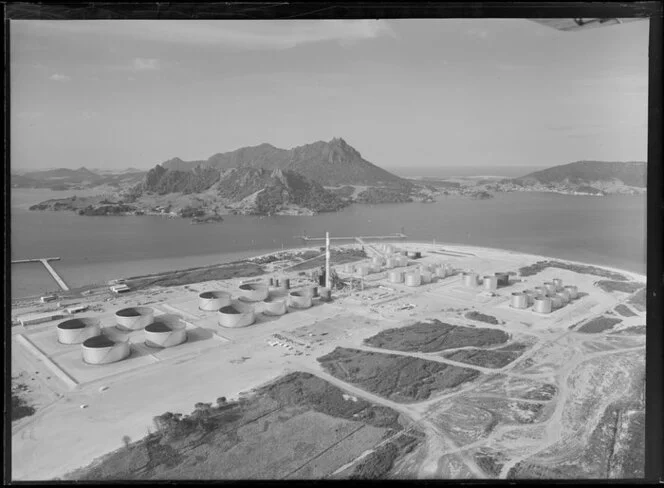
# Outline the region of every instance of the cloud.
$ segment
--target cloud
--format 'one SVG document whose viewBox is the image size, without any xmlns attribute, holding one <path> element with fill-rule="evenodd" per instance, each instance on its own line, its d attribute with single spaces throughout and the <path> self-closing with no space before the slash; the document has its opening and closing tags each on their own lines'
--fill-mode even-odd
<svg viewBox="0 0 664 488">
<path fill-rule="evenodd" d="M 57 21 L 22 21 L 23 23 L 32 22 L 41 34 L 48 33 L 55 36 L 68 35 L 89 35 L 158 42 L 203 46 L 217 46 L 245 50 L 281 50 L 316 42 L 335 41 L 346 45 L 365 40 L 373 39 L 384 36 L 397 37 L 387 20 L 295 20 L 261 21 L 225 20 L 209 21 L 187 20 L 182 21 L 172 20 L 93 20 L 61 22 Z"/>
<path fill-rule="evenodd" d="M 97 115 L 97 113 L 93 111 L 83 111 L 78 113 L 79 118 L 85 121 L 89 120 L 93 118 Z"/>
<path fill-rule="evenodd" d="M 68 75 L 60 74 L 57 73 L 50 76 L 49 79 L 54 81 L 61 82 L 67 82 L 71 80 L 71 77 L 67 76 Z"/>
<path fill-rule="evenodd" d="M 132 69 L 136 71 L 154 71 L 160 69 L 160 63 L 158 59 L 150 58 L 135 58 L 132 62 Z"/>
</svg>

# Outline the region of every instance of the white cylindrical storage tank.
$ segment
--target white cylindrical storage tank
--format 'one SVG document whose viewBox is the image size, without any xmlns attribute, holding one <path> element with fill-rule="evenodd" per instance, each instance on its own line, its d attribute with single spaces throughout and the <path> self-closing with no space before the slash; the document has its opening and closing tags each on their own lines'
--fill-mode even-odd
<svg viewBox="0 0 664 488">
<path fill-rule="evenodd" d="M 462 278 L 464 286 L 469 287 L 476 287 L 477 285 L 477 275 L 474 273 L 469 273 L 467 272 L 462 274 Z"/>
<path fill-rule="evenodd" d="M 388 273 L 389 282 L 394 283 L 403 283 L 404 281 L 404 275 L 403 271 L 393 270 Z"/>
<path fill-rule="evenodd" d="M 163 315 L 155 318 L 155 321 L 144 328 L 145 334 L 145 344 L 150 347 L 163 348 L 172 347 L 184 343 L 187 339 L 186 324 L 176 316 L 170 315 Z"/>
<path fill-rule="evenodd" d="M 554 283 L 552 282 L 546 282 L 543 284 L 547 291 L 547 296 L 551 296 L 555 294 L 556 292 L 556 287 Z"/>
<path fill-rule="evenodd" d="M 262 303 L 262 312 L 264 315 L 279 316 L 285 314 L 287 311 L 287 297 L 283 296 L 268 296 Z"/>
<path fill-rule="evenodd" d="M 546 314 L 551 312 L 552 308 L 552 302 L 550 298 L 542 296 L 538 296 L 540 297 L 535 298 L 533 308 L 535 312 Z"/>
<path fill-rule="evenodd" d="M 370 269 L 371 273 L 379 273 L 381 270 L 381 265 L 375 264 L 371 264 Z"/>
<path fill-rule="evenodd" d="M 417 253 L 415 252 L 417 251 L 407 251 L 407 253 L 406 255 L 411 258 L 415 258 Z"/>
<path fill-rule="evenodd" d="M 218 312 L 218 324 L 223 327 L 234 328 L 245 327 L 251 325 L 255 322 L 255 313 L 253 305 L 239 301 L 235 301 L 229 305 L 221 308 Z"/>
<path fill-rule="evenodd" d="M 372 259 L 372 265 L 380 267 L 383 263 L 383 259 L 382 258 L 378 256 L 374 256 Z"/>
<path fill-rule="evenodd" d="M 116 323 L 118 328 L 126 330 L 139 330 L 143 329 L 148 325 L 152 323 L 154 318 L 154 310 L 149 307 L 128 307 L 115 312 Z"/>
<path fill-rule="evenodd" d="M 563 284 L 562 279 L 558 278 L 554 278 L 552 281 L 556 288 L 556 291 L 559 291 L 563 290 Z"/>
<path fill-rule="evenodd" d="M 265 284 L 259 283 L 247 283 L 239 285 L 237 293 L 239 298 L 244 301 L 253 302 L 261 301 L 268 297 L 269 292 L 268 288 Z M 285 288 L 285 278 L 282 282 Z"/>
<path fill-rule="evenodd" d="M 545 296 L 546 296 L 548 292 L 546 288 L 543 286 L 537 286 L 536 288 L 535 286 L 535 291 L 538 295 Z"/>
<path fill-rule="evenodd" d="M 198 303 L 199 309 L 205 311 L 217 311 L 221 308 L 230 304 L 231 302 L 231 294 L 224 291 L 212 290 L 214 291 L 206 291 L 199 294 Z"/>
<path fill-rule="evenodd" d="M 501 287 L 510 285 L 509 284 L 509 274 L 505 272 L 497 272 L 493 274 L 496 276 L 498 281 L 498 286 L 502 286 Z"/>
<path fill-rule="evenodd" d="M 365 276 L 369 275 L 370 271 L 370 266 L 365 264 L 364 264 L 357 267 L 357 271 L 360 276 Z"/>
<path fill-rule="evenodd" d="M 304 309 L 312 307 L 312 297 L 308 292 L 295 290 L 289 293 L 289 306 L 293 308 Z"/>
<path fill-rule="evenodd" d="M 498 278 L 499 277 L 495 276 L 488 275 L 483 277 L 483 286 L 485 290 L 488 290 L 492 291 L 497 289 L 498 285 Z"/>
<path fill-rule="evenodd" d="M 552 305 L 552 309 L 557 309 L 561 308 L 564 304 L 562 298 L 556 295 L 552 295 L 554 296 L 550 297 Z"/>
<path fill-rule="evenodd" d="M 58 342 L 65 344 L 79 344 L 92 337 L 100 335 L 101 333 L 100 321 L 98 319 L 86 317 L 80 317 L 78 318 L 70 319 L 59 323 L 57 327 L 57 334 Z"/>
<path fill-rule="evenodd" d="M 511 294 L 511 298 L 510 307 L 518 309 L 524 309 L 528 307 L 528 296 L 524 293 L 519 292 L 515 292 Z"/>
<path fill-rule="evenodd" d="M 119 361 L 127 358 L 130 354 L 130 347 L 128 341 L 123 340 L 117 341 L 110 338 L 103 334 L 86 339 L 81 345 L 83 362 L 90 364 L 107 364 Z"/>
<path fill-rule="evenodd" d="M 570 297 L 569 293 L 563 290 L 556 293 L 556 296 L 560 298 L 562 300 L 563 304 L 564 305 L 570 302 Z"/>
<path fill-rule="evenodd" d="M 421 274 L 421 282 L 422 284 L 426 284 L 431 283 L 432 279 L 432 276 L 430 272 L 428 271 L 422 271 Z"/>
<path fill-rule="evenodd" d="M 568 292 L 571 300 L 578 298 L 578 291 L 576 286 L 572 285 L 568 285 L 564 287 L 564 290 Z"/>
<path fill-rule="evenodd" d="M 440 278 L 445 278 L 446 276 L 446 270 L 444 266 L 440 266 L 435 269 L 435 275 Z"/>
<path fill-rule="evenodd" d="M 409 273 L 405 274 L 405 285 L 413 287 L 418 286 L 421 284 L 421 275 L 418 273 Z"/>
<path fill-rule="evenodd" d="M 395 268 L 393 267 L 397 266 L 397 259 L 393 257 L 389 257 L 386 259 L 386 263 L 385 267 L 388 269 Z"/>
<path fill-rule="evenodd" d="M 524 293 L 527 295 L 528 299 L 528 305 L 531 306 L 534 304 L 534 299 L 541 294 L 536 291 L 532 290 L 524 290 Z"/>
</svg>

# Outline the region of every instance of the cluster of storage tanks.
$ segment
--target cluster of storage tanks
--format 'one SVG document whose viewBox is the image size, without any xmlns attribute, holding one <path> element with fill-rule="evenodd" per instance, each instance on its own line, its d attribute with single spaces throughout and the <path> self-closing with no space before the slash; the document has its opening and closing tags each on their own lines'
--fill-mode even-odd
<svg viewBox="0 0 664 488">
<path fill-rule="evenodd" d="M 578 297 L 578 291 L 576 286 L 571 285 L 563 286 L 562 279 L 555 279 L 550 282 L 545 282 L 542 286 L 538 286 L 531 290 L 525 290 L 521 292 L 512 293 L 510 305 L 514 308 L 521 309 L 525 309 L 532 306 L 534 311 L 538 313 L 546 314 L 563 307 Z"/>
<path fill-rule="evenodd" d="M 245 327 L 253 324 L 258 313 L 271 316 L 279 316 L 285 314 L 289 308 L 303 309 L 310 308 L 313 303 L 313 298 L 319 297 L 326 302 L 331 296 L 331 290 L 324 287 L 310 286 L 290 291 L 290 280 L 286 278 L 278 279 L 270 278 L 269 284 L 261 282 L 245 283 L 239 285 L 234 293 L 223 291 L 207 291 L 199 294 L 199 309 L 206 311 L 212 311 L 218 313 L 218 324 L 223 327 L 232 328 Z"/>
<path fill-rule="evenodd" d="M 501 287 L 509 286 L 509 274 L 505 272 L 497 272 L 491 275 L 484 275 L 481 280 L 482 287 L 487 291 L 494 291 Z M 480 286 L 480 278 L 478 274 L 472 271 L 465 271 L 461 273 L 461 277 L 464 287 L 473 288 Z"/>
<path fill-rule="evenodd" d="M 116 326 L 102 329 L 98 319 L 81 317 L 64 321 L 57 325 L 57 336 L 60 343 L 68 345 L 81 345 L 83 361 L 89 364 L 106 364 L 116 362 L 127 358 L 130 354 L 130 349 L 128 332 L 143 330 L 145 335 L 145 344 L 151 347 L 160 348 L 166 348 L 176 346 L 187 340 L 186 325 L 176 316 L 160 316 L 155 321 L 153 308 L 148 307 L 131 307 L 118 310 L 115 314 Z"/>
</svg>

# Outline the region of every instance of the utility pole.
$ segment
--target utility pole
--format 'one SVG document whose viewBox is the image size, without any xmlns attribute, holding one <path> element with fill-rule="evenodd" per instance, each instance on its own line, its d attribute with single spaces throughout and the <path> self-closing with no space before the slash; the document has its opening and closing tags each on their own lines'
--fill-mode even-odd
<svg viewBox="0 0 664 488">
<path fill-rule="evenodd" d="M 329 290 L 331 290 L 330 263 L 330 241 L 329 232 L 326 232 L 326 250 L 325 257 L 326 255 L 325 276 L 325 287 Z"/>
</svg>

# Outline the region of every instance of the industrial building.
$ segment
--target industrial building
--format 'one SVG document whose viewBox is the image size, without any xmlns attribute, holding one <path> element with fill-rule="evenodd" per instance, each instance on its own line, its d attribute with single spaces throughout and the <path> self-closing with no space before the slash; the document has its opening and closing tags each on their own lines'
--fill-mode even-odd
<svg viewBox="0 0 664 488">
<path fill-rule="evenodd" d="M 51 312 L 47 312 L 38 314 L 33 314 L 25 315 L 18 317 L 19 323 L 23 326 L 33 325 L 57 320 L 63 317 L 61 312 L 55 311 Z"/>
<path fill-rule="evenodd" d="M 127 331 L 144 329 L 149 324 L 153 323 L 154 317 L 154 310 L 149 307 L 129 307 L 117 311 L 115 315 L 117 327 L 122 330 L 127 330 Z"/>
<path fill-rule="evenodd" d="M 90 338 L 101 334 L 100 322 L 98 319 L 86 317 L 82 317 L 78 318 L 70 319 L 59 323 L 57 327 L 57 340 L 62 344 L 79 344 Z"/>
</svg>

